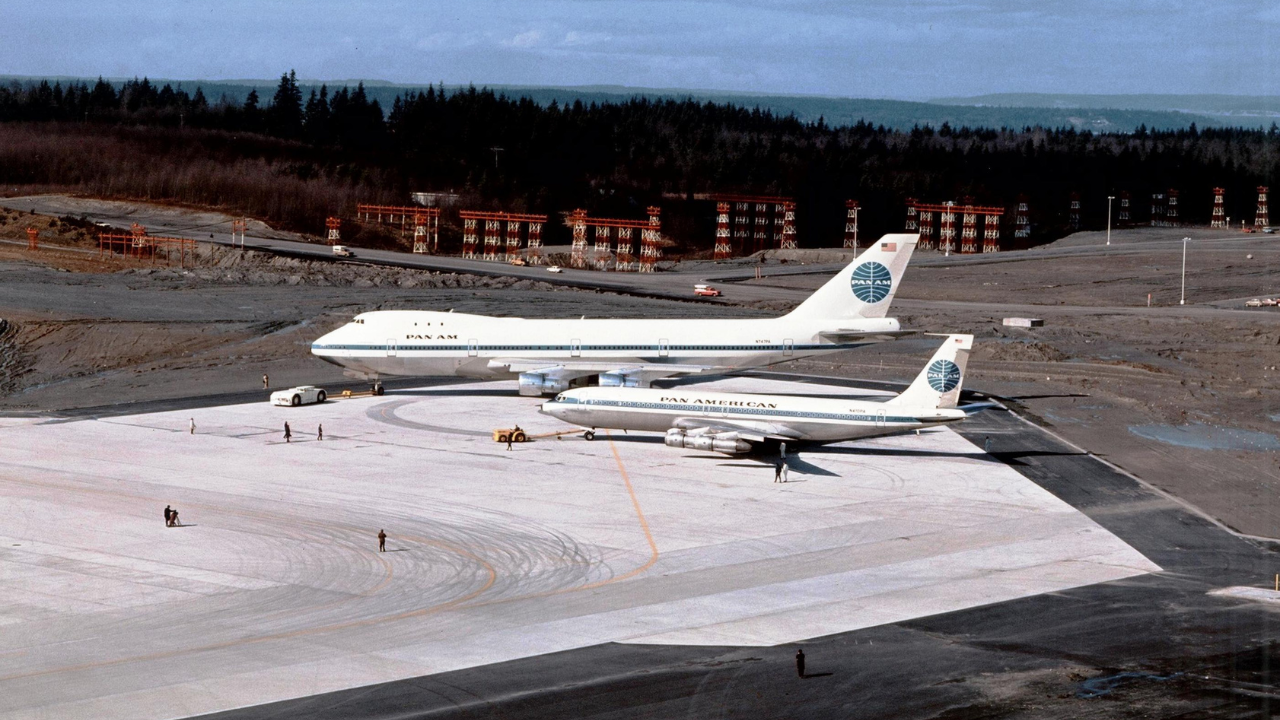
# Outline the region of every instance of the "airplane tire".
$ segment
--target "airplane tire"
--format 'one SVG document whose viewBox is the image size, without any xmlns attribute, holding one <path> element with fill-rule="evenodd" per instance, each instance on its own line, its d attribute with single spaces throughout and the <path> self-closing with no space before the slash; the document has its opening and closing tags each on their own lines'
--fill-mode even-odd
<svg viewBox="0 0 1280 720">
<path fill-rule="evenodd" d="M 584 439 L 588 441 L 591 441 L 595 439 L 595 432 L 591 430 L 586 430 L 583 435 Z"/>
<path fill-rule="evenodd" d="M 382 396 L 384 393 L 384 389 L 381 383 L 374 385 L 373 391 L 374 395 L 378 396 Z"/>
</svg>

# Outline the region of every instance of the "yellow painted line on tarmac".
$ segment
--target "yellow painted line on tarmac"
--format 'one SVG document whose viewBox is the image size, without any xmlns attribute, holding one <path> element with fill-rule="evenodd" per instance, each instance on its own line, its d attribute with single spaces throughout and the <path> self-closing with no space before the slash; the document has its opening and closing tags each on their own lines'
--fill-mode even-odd
<svg viewBox="0 0 1280 720">
<path fill-rule="evenodd" d="M 634 577 L 650 569 L 659 560 L 659 552 L 650 527 L 641 507 L 628 473 L 610 433 L 606 431 L 608 443 L 632 503 L 636 516 L 650 549 L 650 557 L 644 564 L 626 573 L 604 580 L 573 588 L 575 590 L 583 590 L 595 588 Z"/>
</svg>

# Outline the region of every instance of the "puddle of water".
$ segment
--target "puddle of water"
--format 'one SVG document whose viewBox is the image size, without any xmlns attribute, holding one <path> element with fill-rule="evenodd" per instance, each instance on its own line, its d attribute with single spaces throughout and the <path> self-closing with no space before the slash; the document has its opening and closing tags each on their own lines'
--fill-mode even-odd
<svg viewBox="0 0 1280 720">
<path fill-rule="evenodd" d="M 1218 427 L 1198 423 L 1181 426 L 1161 425 L 1144 425 L 1130 426 L 1129 431 L 1137 436 L 1170 445 L 1203 450 L 1235 450 L 1258 451 L 1280 450 L 1280 439 L 1273 435 L 1265 433 L 1232 428 Z"/>
<path fill-rule="evenodd" d="M 1105 696 L 1120 686 L 1140 680 L 1166 681 L 1181 675 L 1183 673 L 1175 673 L 1163 676 L 1154 674 L 1134 672 L 1127 672 L 1113 675 L 1087 679 L 1081 683 L 1081 688 L 1077 693 L 1077 697 L 1087 699 Z"/>
</svg>

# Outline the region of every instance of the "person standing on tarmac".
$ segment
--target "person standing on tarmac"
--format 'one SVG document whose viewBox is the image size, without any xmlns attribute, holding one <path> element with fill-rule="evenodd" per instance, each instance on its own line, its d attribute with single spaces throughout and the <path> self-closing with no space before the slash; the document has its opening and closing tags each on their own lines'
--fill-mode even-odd
<svg viewBox="0 0 1280 720">
<path fill-rule="evenodd" d="M 262 378 L 263 385 L 263 389 L 269 389 L 269 377 L 265 372 Z"/>
<path fill-rule="evenodd" d="M 387 536 L 384 529 L 380 529 L 378 536 L 379 546 L 379 552 L 385 552 L 385 545 Z"/>
<path fill-rule="evenodd" d="M 789 482 L 789 467 L 786 463 L 782 463 L 781 472 L 781 482 L 785 483 Z"/>
<path fill-rule="evenodd" d="M 284 424 L 284 438 L 287 444 L 291 441 L 291 430 L 288 422 L 286 421 Z"/>
<path fill-rule="evenodd" d="M 779 460 L 775 465 L 775 475 L 774 482 L 776 483 L 781 482 L 782 475 L 782 471 L 784 464 Z"/>
<path fill-rule="evenodd" d="M 166 526 L 170 526 L 171 522 L 171 515 L 172 513 L 171 506 L 167 505 L 164 511 L 164 518 Z"/>
<path fill-rule="evenodd" d="M 795 658 L 798 675 L 802 679 L 806 677 L 805 670 L 805 656 L 802 649 L 798 649 Z"/>
<path fill-rule="evenodd" d="M 189 430 L 190 434 L 194 434 L 196 426 L 193 418 L 190 419 Z"/>
<path fill-rule="evenodd" d="M 322 424 L 318 424 L 317 438 L 318 442 L 323 440 L 323 428 Z"/>
</svg>

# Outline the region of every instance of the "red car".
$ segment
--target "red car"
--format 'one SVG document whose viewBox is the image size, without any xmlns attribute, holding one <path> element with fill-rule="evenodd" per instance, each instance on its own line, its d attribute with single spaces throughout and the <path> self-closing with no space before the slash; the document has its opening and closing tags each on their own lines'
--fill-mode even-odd
<svg viewBox="0 0 1280 720">
<path fill-rule="evenodd" d="M 706 285 L 695 285 L 694 290 L 695 296 L 708 297 L 717 297 L 721 296 L 721 292 L 713 287 Z"/>
</svg>

